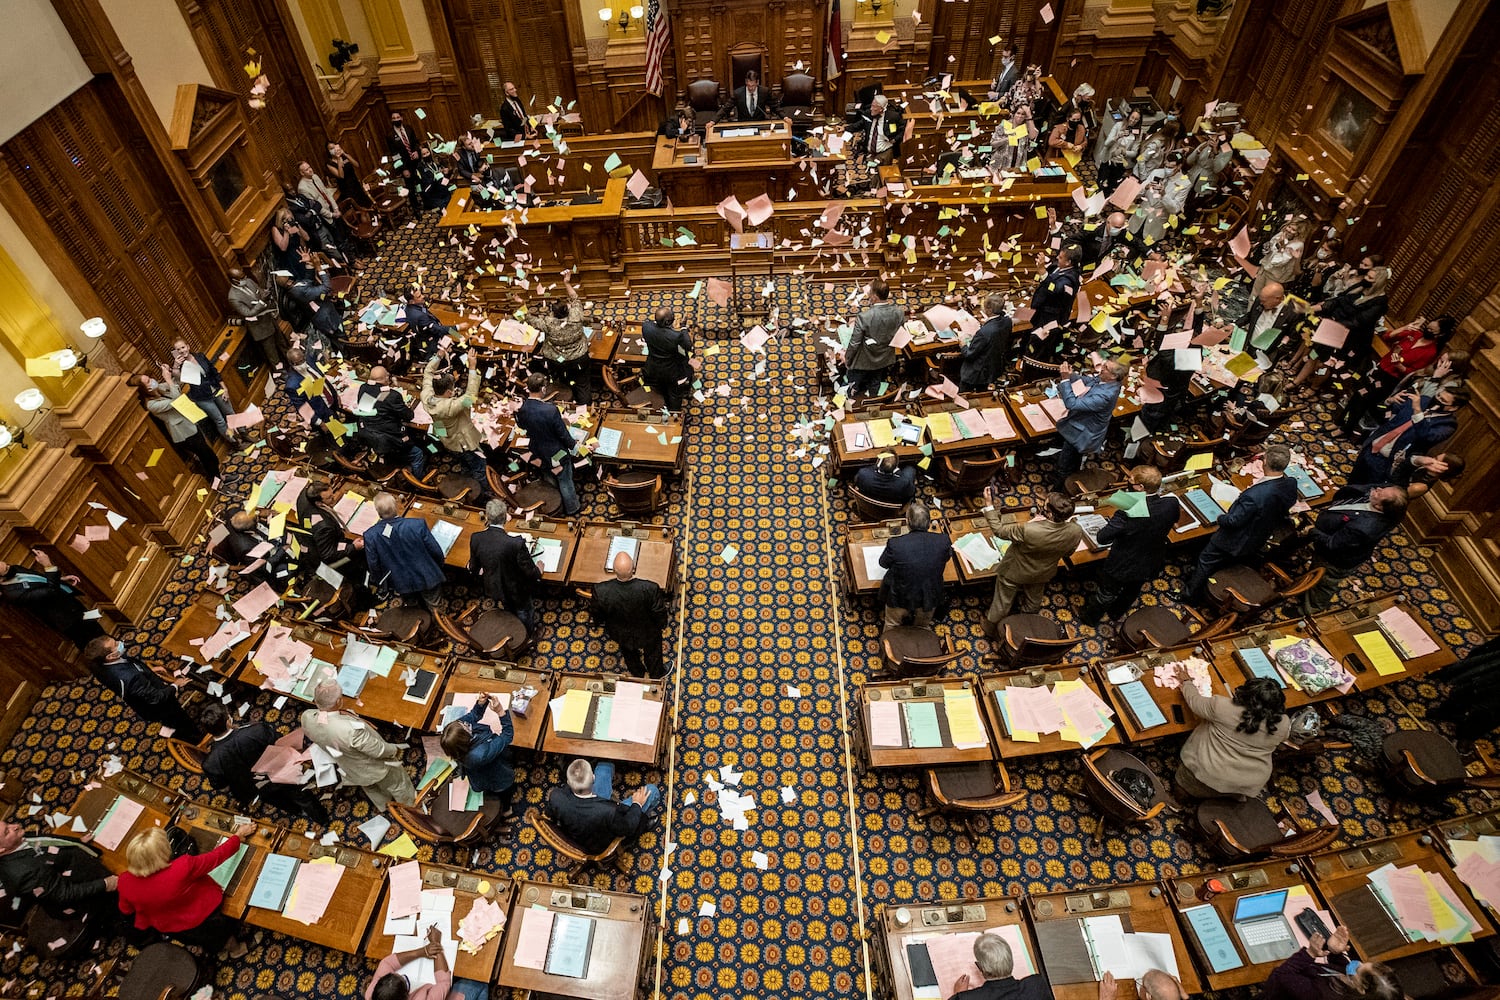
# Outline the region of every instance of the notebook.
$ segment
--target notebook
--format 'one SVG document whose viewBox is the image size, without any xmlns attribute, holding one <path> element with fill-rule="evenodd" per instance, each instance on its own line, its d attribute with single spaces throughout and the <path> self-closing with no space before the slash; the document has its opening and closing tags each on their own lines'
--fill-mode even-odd
<svg viewBox="0 0 1500 1000">
<path fill-rule="evenodd" d="M 551 933 L 544 970 L 547 974 L 579 979 L 586 978 L 596 921 L 592 918 L 554 912 Z"/>
<path fill-rule="evenodd" d="M 236 852 L 209 873 L 211 878 L 223 889 L 227 889 L 230 882 L 234 877 L 249 850 L 250 844 L 242 841 Z M 221 838 L 221 843 L 228 838 Z"/>
<path fill-rule="evenodd" d="M 638 562 L 638 556 L 640 545 L 640 540 L 634 537 L 616 536 L 611 539 L 603 567 L 607 571 L 611 571 L 616 557 L 619 553 L 623 552 L 630 556 L 633 563 Z"/>
<path fill-rule="evenodd" d="M 1242 967 L 1244 963 L 1237 951 L 1218 912 L 1212 905 L 1205 904 L 1181 910 L 1182 914 L 1188 924 L 1191 935 L 1212 973 L 1218 974 Z"/>
<path fill-rule="evenodd" d="M 1193 488 L 1186 491 L 1181 496 L 1189 503 L 1196 514 L 1207 523 L 1215 524 L 1224 511 L 1202 488 Z"/>
<path fill-rule="evenodd" d="M 1167 720 L 1141 681 L 1135 680 L 1122 685 L 1118 685 L 1116 689 L 1124 700 L 1131 715 L 1140 729 L 1147 729 L 1166 724 Z"/>
<path fill-rule="evenodd" d="M 1234 656 L 1249 676 L 1273 679 L 1282 689 L 1286 686 L 1279 672 L 1264 650 L 1256 645 L 1246 647 L 1237 647 L 1234 651 Z"/>
<path fill-rule="evenodd" d="M 417 669 L 413 680 L 404 693 L 403 699 L 420 704 L 425 704 L 431 694 L 437 676 L 435 672 L 423 669 Z"/>
<path fill-rule="evenodd" d="M 596 453 L 604 456 L 611 457 L 617 456 L 622 436 L 620 430 L 612 428 L 604 428 L 599 431 Z"/>
<path fill-rule="evenodd" d="M 263 863 L 249 901 L 248 905 L 280 912 L 284 906 L 301 863 L 298 858 L 270 852 Z"/>
<path fill-rule="evenodd" d="M 359 667 L 346 664 L 338 672 L 337 680 L 344 695 L 351 698 L 358 698 L 369 677 L 369 672 Z"/>
</svg>

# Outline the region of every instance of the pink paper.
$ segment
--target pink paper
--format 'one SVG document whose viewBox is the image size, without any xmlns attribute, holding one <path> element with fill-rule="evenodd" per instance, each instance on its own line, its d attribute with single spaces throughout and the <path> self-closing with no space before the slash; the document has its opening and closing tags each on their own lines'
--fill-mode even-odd
<svg viewBox="0 0 1500 1000">
<path fill-rule="evenodd" d="M 871 447 L 872 442 L 867 425 L 863 422 L 849 422 L 841 425 L 844 437 L 846 449 L 850 451 L 860 451 Z M 863 443 L 858 443 L 857 438 L 864 437 Z"/>
<path fill-rule="evenodd" d="M 1055 397 L 1042 400 L 1040 406 L 1053 422 L 1063 420 L 1067 415 L 1067 410 L 1065 402 L 1059 397 Z"/>
<path fill-rule="evenodd" d="M 1410 660 L 1436 652 L 1441 648 L 1433 641 L 1421 625 L 1404 610 L 1398 607 L 1391 607 L 1379 613 L 1378 619 L 1410 652 Z"/>
<path fill-rule="evenodd" d="M 900 706 L 893 701 L 881 701 L 870 702 L 870 741 L 872 747 L 904 747 L 905 743 L 902 735 Z"/>
<path fill-rule="evenodd" d="M 1214 346 L 1226 340 L 1229 335 L 1229 331 L 1221 327 L 1206 325 L 1201 333 L 1191 339 L 1191 346 Z"/>
<path fill-rule="evenodd" d="M 390 898 L 388 906 L 388 916 L 398 918 L 414 915 L 420 911 L 422 884 L 421 866 L 419 862 L 412 860 L 392 866 L 388 872 Z"/>
<path fill-rule="evenodd" d="M 264 774 L 272 783 L 287 785 L 301 785 L 305 770 L 304 763 L 310 761 L 311 757 L 310 753 L 297 750 L 291 747 L 273 744 L 267 748 L 253 766 L 252 771 L 258 774 Z"/>
<path fill-rule="evenodd" d="M 1313 335 L 1313 343 L 1338 348 L 1343 346 L 1350 331 L 1348 327 L 1330 319 L 1324 318 L 1319 324 Z"/>
<path fill-rule="evenodd" d="M 1069 385 L 1075 399 L 1085 396 L 1091 387 L 1081 379 L 1074 379 Z"/>
<path fill-rule="evenodd" d="M 612 739 L 645 744 L 654 743 L 659 726 L 663 702 L 645 698 L 646 686 L 633 683 L 621 682 L 617 684 L 612 704 L 608 736 Z"/>
<path fill-rule="evenodd" d="M 144 805 L 130 798 L 121 796 L 109 817 L 93 834 L 93 841 L 101 848 L 112 851 L 117 850 L 136 821 L 144 811 Z"/>
<path fill-rule="evenodd" d="M 759 352 L 763 350 L 764 346 L 769 339 L 769 335 L 762 326 L 757 325 L 741 336 L 741 344 L 747 350 L 753 352 Z"/>
<path fill-rule="evenodd" d="M 1091 276 L 1091 280 L 1096 280 L 1101 279 L 1114 270 L 1116 260 L 1112 257 L 1105 257 L 1095 268 Z"/>
<path fill-rule="evenodd" d="M 470 784 L 466 778 L 454 777 L 447 786 L 449 809 L 455 812 L 467 812 L 467 802 L 470 790 Z"/>
<path fill-rule="evenodd" d="M 1328 825 L 1337 826 L 1339 822 L 1335 815 L 1327 805 L 1318 790 L 1314 790 L 1307 795 L 1307 801 L 1310 807 L 1319 814 Z"/>
<path fill-rule="evenodd" d="M 724 307 L 728 305 L 733 289 L 730 282 L 717 278 L 709 277 L 707 284 L 707 291 L 710 298 L 717 306 Z"/>
<path fill-rule="evenodd" d="M 263 422 L 264 418 L 262 411 L 252 402 L 242 413 L 232 414 L 226 417 L 225 421 L 228 428 L 234 430 L 254 426 Z"/>
<path fill-rule="evenodd" d="M 939 304 L 930 307 L 923 315 L 935 330 L 955 329 L 959 322 L 959 315 L 958 311 L 948 306 Z"/>
<path fill-rule="evenodd" d="M 107 540 L 109 538 L 111 531 L 107 525 L 93 525 L 84 527 L 83 536 L 89 543 Z"/>
<path fill-rule="evenodd" d="M 1168 335 L 1163 338 L 1160 345 L 1160 351 L 1185 349 L 1192 345 L 1192 330 L 1183 330 Z"/>
<path fill-rule="evenodd" d="M 1080 288 L 1076 295 L 1075 306 L 1075 321 L 1080 322 L 1088 322 L 1092 316 L 1094 308 L 1090 300 L 1087 292 Z"/>
<path fill-rule="evenodd" d="M 910 331 L 904 326 L 893 335 L 889 346 L 894 350 L 901 350 L 911 343 L 913 337 Z"/>
<path fill-rule="evenodd" d="M 762 193 L 744 206 L 749 220 L 752 225 L 759 226 L 774 215 L 774 205 L 768 195 Z"/>
<path fill-rule="evenodd" d="M 1142 185 L 1140 180 L 1132 176 L 1127 176 L 1119 185 L 1111 195 L 1107 202 L 1123 209 L 1127 209 L 1133 204 L 1139 195 Z"/>
<path fill-rule="evenodd" d="M 817 221 L 817 225 L 824 229 L 831 230 L 836 227 L 845 209 L 844 202 L 830 202 L 825 208 Z"/>
<path fill-rule="evenodd" d="M 1241 258 L 1248 258 L 1251 252 L 1251 241 L 1248 228 L 1242 228 L 1229 240 L 1229 246 L 1234 255 Z"/>
<path fill-rule="evenodd" d="M 547 955 L 554 915 L 550 909 L 533 906 L 522 910 L 513 962 L 516 967 L 544 969 Z"/>
<path fill-rule="evenodd" d="M 1044 431 L 1050 429 L 1055 425 L 1053 421 L 1038 403 L 1028 403 L 1021 407 L 1021 415 L 1031 429 L 1038 431 Z"/>
<path fill-rule="evenodd" d="M 1054 20 L 1055 16 L 1053 9 L 1050 3 L 1046 3 L 1039 11 L 1039 15 L 1045 24 L 1049 24 Z"/>
<path fill-rule="evenodd" d="M 1007 413 L 1003 408 L 992 407 L 979 411 L 984 422 L 989 435 L 998 440 L 1007 440 L 1013 438 L 1015 434 Z"/>
<path fill-rule="evenodd" d="M 956 991 L 954 986 L 961 976 L 968 975 L 971 988 L 984 983 L 984 977 L 975 964 L 973 956 L 973 945 L 979 934 L 975 932 L 962 933 L 944 934 L 928 939 L 925 944 L 937 980 L 939 992 L 942 997 L 952 997 Z"/>
<path fill-rule="evenodd" d="M 69 542 L 70 547 L 81 554 L 85 553 L 92 543 L 82 534 L 76 534 Z"/>
<path fill-rule="evenodd" d="M 283 912 L 288 919 L 310 925 L 321 920 L 344 874 L 344 867 L 336 863 L 303 863 L 299 868 L 289 898 L 288 906 Z"/>
<path fill-rule="evenodd" d="M 275 590 L 267 583 L 263 583 L 234 603 L 233 608 L 244 620 L 253 622 L 278 602 L 279 598 Z"/>
<path fill-rule="evenodd" d="M 626 189 L 633 197 L 638 198 L 650 187 L 649 179 L 638 168 L 627 182 Z"/>
<path fill-rule="evenodd" d="M 747 213 L 745 208 L 735 196 L 731 195 L 719 203 L 716 207 L 716 212 L 729 223 L 736 233 L 742 233 L 744 223 Z"/>
</svg>

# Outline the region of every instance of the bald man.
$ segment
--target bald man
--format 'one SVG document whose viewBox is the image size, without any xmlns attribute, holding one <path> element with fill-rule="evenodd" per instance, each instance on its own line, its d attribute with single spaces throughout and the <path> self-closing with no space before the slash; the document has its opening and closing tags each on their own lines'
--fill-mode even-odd
<svg viewBox="0 0 1500 1000">
<path fill-rule="evenodd" d="M 1144 973 L 1137 981 L 1137 992 L 1141 1000 L 1187 1000 L 1188 994 L 1178 978 L 1163 970 L 1151 969 Z M 1100 982 L 1099 993 L 1099 1000 L 1118 1000 L 1118 983 L 1110 972 L 1106 972 Z"/>
<path fill-rule="evenodd" d="M 628 553 L 619 552 L 613 562 L 614 579 L 602 582 L 595 587 L 590 612 L 604 628 L 607 636 L 619 644 L 622 659 L 630 673 L 636 676 L 662 677 L 664 673 L 662 650 L 663 634 L 669 618 L 667 596 L 655 582 L 635 577 L 635 563 Z"/>
<path fill-rule="evenodd" d="M 1285 289 L 1279 282 L 1268 282 L 1261 289 L 1245 315 L 1237 325 L 1249 332 L 1248 345 L 1273 354 L 1280 345 L 1281 331 L 1290 329 L 1297 319 L 1296 311 L 1286 303 Z"/>
<path fill-rule="evenodd" d="M 352 438 L 355 445 L 371 450 L 385 463 L 406 465 L 419 476 L 425 464 L 425 456 L 418 445 L 411 441 L 408 425 L 413 418 L 414 411 L 402 391 L 392 386 L 387 368 L 378 365 L 371 368 L 364 383 L 358 390 L 354 414 L 360 426 Z"/>
</svg>

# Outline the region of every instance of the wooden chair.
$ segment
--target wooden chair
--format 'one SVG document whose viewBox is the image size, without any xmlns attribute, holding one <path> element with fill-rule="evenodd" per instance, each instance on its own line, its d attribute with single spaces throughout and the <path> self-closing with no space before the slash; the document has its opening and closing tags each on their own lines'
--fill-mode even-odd
<svg viewBox="0 0 1500 1000">
<path fill-rule="evenodd" d="M 782 79 L 780 86 L 780 107 L 783 114 L 794 119 L 794 125 L 798 124 L 798 120 L 812 117 L 814 113 L 815 80 L 810 74 L 798 72 L 786 75 Z"/>
<path fill-rule="evenodd" d="M 203 764 L 213 737 L 205 735 L 197 745 L 171 736 L 165 740 L 170 754 L 177 763 L 190 773 L 197 775 L 203 775 Z"/>
<path fill-rule="evenodd" d="M 1210 622 L 1192 608 L 1183 608 L 1192 624 L 1183 622 L 1171 608 L 1158 605 L 1141 607 L 1126 617 L 1119 627 L 1117 638 L 1118 648 L 1126 652 L 1136 652 L 1173 646 L 1215 638 L 1232 630 L 1238 617 L 1231 612 Z"/>
<path fill-rule="evenodd" d="M 923 818 L 944 810 L 968 814 L 987 813 L 1024 803 L 1028 796 L 1026 790 L 1014 790 L 1003 762 L 983 763 L 929 768 L 924 771 L 925 782 L 931 801 L 936 804 L 919 808 L 916 815 Z"/>
<path fill-rule="evenodd" d="M 412 215 L 412 209 L 408 196 L 400 194 L 399 187 L 391 184 L 382 183 L 377 186 L 371 185 L 371 196 L 375 206 L 375 210 L 384 221 L 388 229 L 393 228 L 396 220 L 403 214 Z"/>
<path fill-rule="evenodd" d="M 537 808 L 530 808 L 525 818 L 546 844 L 564 860 L 564 869 L 570 873 L 588 864 L 609 860 L 617 863 L 621 847 L 625 839 L 623 836 L 615 839 L 600 852 L 592 854 L 585 851 L 573 842 Z"/>
<path fill-rule="evenodd" d="M 980 492 L 996 478 L 1007 471 L 1007 458 L 995 449 L 984 455 L 963 455 L 956 458 L 942 455 L 941 474 L 945 487 L 958 497 L 970 497 Z"/>
<path fill-rule="evenodd" d="M 421 479 L 413 474 L 410 469 L 403 467 L 398 471 L 398 487 L 430 499 L 463 504 L 473 504 L 483 492 L 483 486 L 471 477 L 447 473 L 442 473 L 435 469 L 429 470 Z"/>
<path fill-rule="evenodd" d="M 435 620 L 444 633 L 458 645 L 475 654 L 493 659 L 512 657 L 527 647 L 530 637 L 524 623 L 514 614 L 499 608 L 480 612 L 480 602 L 474 601 L 454 618 L 440 612 L 433 613 Z"/>
<path fill-rule="evenodd" d="M 378 637 L 393 639 L 404 644 L 420 646 L 423 640 L 432 627 L 434 620 L 432 612 L 420 605 L 399 605 L 382 609 L 370 627 Z"/>
<path fill-rule="evenodd" d="M 999 623 L 998 630 L 1000 635 L 999 656 L 1011 669 L 1058 663 L 1082 641 L 1082 636 L 1069 636 L 1055 620 L 1045 614 L 1011 614 Z"/>
<path fill-rule="evenodd" d="M 141 949 L 118 984 L 117 1000 L 185 1000 L 210 980 L 210 974 L 198 957 L 182 945 L 169 941 L 158 941 Z"/>
<path fill-rule="evenodd" d="M 350 232 L 364 249 L 372 248 L 377 240 L 382 234 L 379 217 L 372 210 L 360 207 L 351 198 L 340 202 L 340 212 Z"/>
<path fill-rule="evenodd" d="M 1142 441 L 1138 457 L 1141 461 L 1153 464 L 1165 474 L 1181 471 L 1191 457 L 1205 453 L 1214 453 L 1223 442 L 1222 436 L 1208 436 L 1195 428 L 1185 428 L 1177 432 L 1154 435 Z"/>
<path fill-rule="evenodd" d="M 881 643 L 884 665 L 900 678 L 935 676 L 961 656 L 963 652 L 953 650 L 951 642 L 930 628 L 914 626 L 892 626 L 885 629 L 881 636 Z"/>
<path fill-rule="evenodd" d="M 1096 466 L 1082 469 L 1064 479 L 1064 492 L 1073 497 L 1094 493 L 1102 493 L 1119 482 L 1117 474 L 1111 470 Z"/>
<path fill-rule="evenodd" d="M 1217 569 L 1210 577 L 1207 588 L 1210 599 L 1226 614 L 1232 613 L 1246 620 L 1257 618 L 1275 606 L 1297 598 L 1308 591 L 1320 581 L 1324 571 L 1320 566 L 1312 569 L 1295 579 L 1269 562 L 1264 568 L 1269 577 L 1247 566 L 1233 565 Z"/>
<path fill-rule="evenodd" d="M 1419 794 L 1448 791 L 1461 786 L 1490 790 L 1500 789 L 1500 765 L 1481 747 L 1475 747 L 1483 769 L 1479 774 L 1471 774 L 1461 753 L 1454 744 L 1438 733 L 1428 730 L 1401 730 L 1387 736 L 1382 746 L 1386 775 L 1408 792 Z"/>
<path fill-rule="evenodd" d="M 634 517 L 654 514 L 660 507 L 664 497 L 662 476 L 637 470 L 624 469 L 617 474 L 606 472 L 603 478 L 603 483 L 620 514 L 626 517 Z"/>
<path fill-rule="evenodd" d="M 1195 810 L 1196 822 L 1211 852 L 1227 860 L 1242 860 L 1261 857 L 1289 858 L 1327 848 L 1340 834 L 1339 824 L 1322 824 L 1312 829 L 1304 829 L 1283 803 L 1283 814 L 1295 833 L 1289 837 L 1269 805 L 1260 799 L 1213 798 L 1200 801 Z"/>
<path fill-rule="evenodd" d="M 509 506 L 527 515 L 538 514 L 554 517 L 562 511 L 563 505 L 561 493 L 557 487 L 540 478 L 533 466 L 522 462 L 518 471 L 512 474 L 501 473 L 492 467 L 487 468 L 486 472 L 491 492 L 498 497 L 504 498 Z"/>
<path fill-rule="evenodd" d="M 700 130 L 706 123 L 717 120 L 723 103 L 720 85 L 714 80 L 700 79 L 689 84 L 686 91 L 686 103 L 693 112 L 695 124 Z"/>
<path fill-rule="evenodd" d="M 849 489 L 849 494 L 860 520 L 866 522 L 877 522 L 902 519 L 904 515 L 905 505 L 884 502 L 870 497 L 851 485 Z"/>
<path fill-rule="evenodd" d="M 1096 821 L 1095 847 L 1102 845 L 1106 820 L 1126 825 L 1154 822 L 1164 811 L 1177 812 L 1179 807 L 1165 783 L 1139 758 L 1122 749 L 1111 747 L 1087 752 L 1081 756 L 1082 793 L 1099 811 Z M 1127 768 L 1137 770 L 1148 776 L 1152 786 L 1152 797 L 1148 803 L 1140 803 L 1123 789 L 1111 776 Z"/>
<path fill-rule="evenodd" d="M 446 809 L 446 793 L 440 790 L 438 795 L 421 806 L 406 806 L 394 801 L 388 807 L 392 818 L 399 827 L 416 839 L 434 844 L 461 844 L 480 839 L 487 828 L 486 813 L 483 808 L 474 812 L 456 813 Z M 435 815 L 435 805 L 443 805 L 445 816 Z M 493 804 L 493 811 L 498 814 L 498 804 Z"/>
<path fill-rule="evenodd" d="M 653 411 L 659 411 L 666 406 L 665 398 L 661 394 L 642 385 L 639 373 L 632 373 L 622 379 L 611 366 L 606 366 L 603 370 L 603 380 L 606 390 L 616 397 L 624 406 L 635 408 L 644 406 Z"/>
</svg>

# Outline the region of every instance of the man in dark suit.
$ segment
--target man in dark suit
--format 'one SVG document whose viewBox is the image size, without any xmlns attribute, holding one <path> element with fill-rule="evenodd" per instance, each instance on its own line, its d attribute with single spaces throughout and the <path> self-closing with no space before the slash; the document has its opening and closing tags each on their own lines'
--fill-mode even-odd
<svg viewBox="0 0 1500 1000">
<path fill-rule="evenodd" d="M 1015 44 L 1007 42 L 1000 51 L 1000 64 L 990 90 L 992 100 L 1003 101 L 1019 79 L 1020 71 Z"/>
<path fill-rule="evenodd" d="M 523 140 L 534 133 L 529 116 L 519 98 L 517 88 L 513 82 L 505 82 L 504 87 L 505 98 L 500 107 L 501 133 L 502 141 L 510 142 Z"/>
<path fill-rule="evenodd" d="M 879 164 L 889 164 L 900 158 L 905 126 L 903 111 L 899 105 L 892 104 L 884 94 L 876 94 L 872 100 L 868 111 L 862 114 L 855 124 L 857 148 L 865 153 L 868 158 Z"/>
<path fill-rule="evenodd" d="M 423 140 L 412 128 L 404 124 L 403 115 L 398 111 L 392 111 L 390 117 L 390 128 L 386 137 L 388 152 L 393 169 L 399 173 L 408 192 L 408 201 L 414 213 L 420 217 L 424 208 L 423 189 L 421 164 L 425 158 Z"/>
<path fill-rule="evenodd" d="M 1113 211 L 1105 220 L 1095 223 L 1091 229 L 1087 224 L 1078 233 L 1078 243 L 1082 252 L 1081 262 L 1085 267 L 1094 268 L 1105 258 L 1122 248 L 1129 252 L 1133 251 L 1137 238 L 1128 228 L 1128 218 L 1123 212 Z"/>
<path fill-rule="evenodd" d="M 1389 485 L 1372 487 L 1346 485 L 1337 491 L 1329 504 L 1319 512 L 1312 531 L 1313 566 L 1323 568 L 1324 576 L 1305 595 L 1302 602 L 1304 614 L 1316 614 L 1327 610 L 1347 579 L 1356 575 L 1373 554 L 1380 542 L 1399 525 L 1407 509 L 1408 495 L 1404 487 Z"/>
<path fill-rule="evenodd" d="M 384 463 L 406 465 L 414 470 L 421 464 L 419 446 L 411 441 L 409 424 L 413 420 L 414 412 L 401 390 L 390 385 L 390 373 L 384 366 L 373 366 L 357 392 L 354 414 L 360 427 L 351 438 L 356 446 L 373 451 Z"/>
<path fill-rule="evenodd" d="M 574 486 L 573 472 L 577 443 L 557 406 L 543 398 L 548 386 L 546 375 L 534 371 L 527 377 L 528 396 L 515 413 L 515 425 L 527 433 L 528 446 L 541 476 L 555 485 L 561 496 L 565 516 L 574 516 L 582 509 Z"/>
<path fill-rule="evenodd" d="M 606 761 L 593 768 L 585 759 L 574 759 L 566 770 L 567 788 L 553 789 L 549 794 L 544 810 L 545 815 L 578 847 L 591 854 L 602 853 L 616 838 L 637 836 L 645 827 L 649 816 L 659 805 L 662 797 L 658 786 L 649 783 L 638 789 L 624 802 L 614 801 L 612 785 L 614 765 Z"/>
<path fill-rule="evenodd" d="M 943 576 L 952 553 L 952 544 L 946 534 L 930 532 L 930 513 L 924 504 L 915 500 L 906 509 L 907 532 L 888 540 L 878 563 L 886 569 L 881 589 L 887 628 L 904 625 L 909 612 L 917 627 L 930 627 L 936 613 L 946 606 Z"/>
<path fill-rule="evenodd" d="M 1165 563 L 1170 536 L 1179 516 L 1179 503 L 1174 497 L 1160 495 L 1161 473 L 1155 466 L 1143 465 L 1130 470 L 1129 478 L 1132 489 L 1146 495 L 1142 507 L 1134 517 L 1123 510 L 1116 512 L 1107 524 L 1097 532 L 1096 542 L 1111 547 L 1098 572 L 1095 590 L 1088 597 L 1082 612 L 1082 621 L 1096 628 L 1104 618 L 1118 619 L 1124 616 L 1138 598 L 1145 584 L 1159 574 Z"/>
<path fill-rule="evenodd" d="M 363 553 L 364 541 L 363 537 L 348 538 L 338 515 L 333 508 L 333 490 L 328 482 L 311 482 L 304 490 L 298 501 L 298 515 L 311 538 L 311 549 L 317 560 L 305 560 L 302 565 L 309 571 L 315 570 L 320 562 L 351 580 L 357 589 L 364 590 L 367 569 Z"/>
<path fill-rule="evenodd" d="M 1012 323 L 1004 310 L 1004 297 L 998 294 L 990 294 L 984 299 L 985 321 L 963 347 L 960 374 L 960 391 L 965 392 L 980 392 L 988 389 L 993 381 L 1003 372 L 1012 341 Z"/>
<path fill-rule="evenodd" d="M 1286 301 L 1285 290 L 1281 284 L 1273 281 L 1265 284 L 1252 301 L 1249 308 L 1236 324 L 1247 332 L 1247 350 L 1256 345 L 1272 356 L 1282 353 L 1296 342 L 1296 338 L 1287 338 L 1282 335 L 1292 330 L 1300 320 L 1300 316 L 1292 305 Z"/>
<path fill-rule="evenodd" d="M 407 350 L 411 359 L 424 361 L 430 357 L 442 337 L 454 335 L 454 329 L 443 324 L 430 310 L 425 298 L 425 292 L 419 287 L 414 286 L 408 290 L 407 301 L 403 308 L 408 337 Z"/>
<path fill-rule="evenodd" d="M 389 588 L 409 603 L 419 601 L 434 610 L 439 610 L 444 580 L 444 553 L 424 520 L 399 516 L 400 504 L 392 494 L 381 492 L 374 499 L 375 509 L 381 520 L 364 532 L 364 547 L 371 587 Z"/>
<path fill-rule="evenodd" d="M 645 385 L 663 395 L 667 409 L 675 413 L 681 411 L 692 377 L 693 340 L 689 331 L 672 328 L 676 316 L 670 307 L 663 306 L 657 310 L 652 321 L 643 321 L 642 330 L 648 356 L 643 372 Z"/>
<path fill-rule="evenodd" d="M 239 574 L 254 582 L 268 582 L 277 587 L 284 585 L 290 569 L 288 552 L 280 541 L 271 540 L 254 514 L 241 510 L 232 514 L 223 529 L 225 534 L 213 547 L 213 554 L 224 561 Z"/>
<path fill-rule="evenodd" d="M 291 348 L 286 354 L 287 367 L 284 374 L 284 388 L 294 411 L 300 410 L 301 405 L 307 403 L 312 413 L 312 426 L 322 428 L 338 408 L 338 400 L 329 386 L 325 372 L 318 364 L 308 359 L 302 348 Z M 321 379 L 323 391 L 307 394 Z"/>
<path fill-rule="evenodd" d="M 155 671 L 138 658 L 126 656 L 122 643 L 110 636 L 102 636 L 89 641 L 83 652 L 86 663 L 96 678 L 125 702 L 145 721 L 158 723 L 173 730 L 176 738 L 192 743 L 200 742 L 203 735 L 196 722 L 190 718 L 178 700 L 176 688 L 188 682 L 170 679 Z"/>
<path fill-rule="evenodd" d="M 498 600 L 506 610 L 517 616 L 525 625 L 529 634 L 535 630 L 535 589 L 542 579 L 542 572 L 523 539 L 506 531 L 507 507 L 501 500 L 490 500 L 484 508 L 485 529 L 471 536 L 469 571 L 479 576 L 486 596 Z"/>
<path fill-rule="evenodd" d="M 259 799 L 267 805 L 307 819 L 314 824 L 325 826 L 331 821 L 327 809 L 312 792 L 298 784 L 272 782 L 254 769 L 267 749 L 277 742 L 278 735 L 271 725 L 264 721 L 237 728 L 232 728 L 230 714 L 220 701 L 211 701 L 201 709 L 198 716 L 200 724 L 213 738 L 203 764 L 203 773 L 214 787 L 228 791 L 240 807 L 248 809 Z"/>
<path fill-rule="evenodd" d="M 874 500 L 884 503 L 904 505 L 913 500 L 917 491 L 915 466 L 899 467 L 896 454 L 889 452 L 882 452 L 875 465 L 863 468 L 856 473 L 853 484 L 860 493 Z"/>
<path fill-rule="evenodd" d="M 607 636 L 618 644 L 627 669 L 635 676 L 661 677 L 665 674 L 662 652 L 663 636 L 669 617 L 669 606 L 664 592 L 654 581 L 636 578 L 634 560 L 627 552 L 618 552 L 613 563 L 614 579 L 604 581 L 595 586 L 590 609 L 592 615 L 604 628 Z"/>
<path fill-rule="evenodd" d="M 1457 431 L 1457 411 L 1468 403 L 1470 396 L 1468 389 L 1443 387 L 1432 397 L 1411 396 L 1387 411 L 1385 419 L 1370 436 L 1358 455 L 1349 479 L 1357 483 L 1378 483 L 1388 481 L 1396 458 L 1403 455 L 1409 461 L 1412 457 L 1430 454 Z"/>
<path fill-rule="evenodd" d="M 79 577 L 63 576 L 42 548 L 33 548 L 32 553 L 38 568 L 32 571 L 0 560 L 0 598 L 32 615 L 48 628 L 67 638 L 80 648 L 105 633 L 97 619 L 84 619 L 85 609 L 78 596 Z"/>
<path fill-rule="evenodd" d="M 15 921 L 23 917 L 33 903 L 41 905 L 51 917 L 65 919 L 85 910 L 96 912 L 102 917 L 119 916 L 116 901 L 108 895 L 116 890 L 117 881 L 90 850 L 61 838 L 26 838 L 22 827 L 18 823 L 0 822 L 0 886 L 4 891 L 3 905 Z"/>
<path fill-rule="evenodd" d="M 1180 598 L 1193 603 L 1201 602 L 1206 595 L 1206 585 L 1214 570 L 1222 566 L 1237 563 L 1259 565 L 1261 551 L 1270 536 L 1283 522 L 1299 497 L 1297 482 L 1283 473 L 1290 463 L 1290 450 L 1284 445 L 1269 445 L 1263 456 L 1264 478 L 1243 491 L 1231 506 L 1217 521 L 1217 530 L 1201 553 L 1198 562 Z"/>
<path fill-rule="evenodd" d="M 771 120 L 774 116 L 772 106 L 771 94 L 759 86 L 758 71 L 750 70 L 746 74 L 743 86 L 736 89 L 733 95 L 733 107 L 736 120 L 743 122 Z"/>
<path fill-rule="evenodd" d="M 1078 264 L 1082 253 L 1076 245 L 1068 244 L 1059 249 L 1055 262 L 1049 266 L 1033 293 L 1030 304 L 1033 311 L 1031 323 L 1033 329 L 1038 329 L 1050 323 L 1064 324 L 1075 312 L 1077 294 L 1082 283 Z"/>
</svg>

